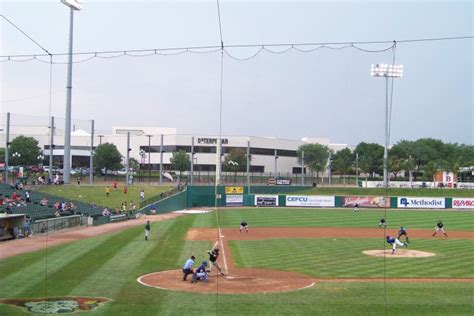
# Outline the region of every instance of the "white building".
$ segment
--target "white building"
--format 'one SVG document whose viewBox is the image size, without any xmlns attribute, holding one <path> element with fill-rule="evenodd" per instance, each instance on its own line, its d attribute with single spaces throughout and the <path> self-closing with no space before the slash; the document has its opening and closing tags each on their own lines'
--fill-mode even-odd
<svg viewBox="0 0 474 316">
<path fill-rule="evenodd" d="M 137 159 L 141 163 L 146 165 L 150 162 L 152 170 L 158 170 L 161 160 L 163 165 L 163 170 L 171 169 L 170 159 L 175 150 L 184 150 L 193 157 L 194 171 L 214 171 L 216 166 L 216 156 L 218 136 L 206 135 L 188 135 L 178 134 L 176 128 L 130 126 L 113 126 L 111 133 L 94 134 L 94 147 L 107 142 L 115 144 L 124 158 L 126 156 L 127 146 L 127 132 L 130 132 L 130 157 Z M 352 148 L 346 144 L 331 144 L 329 138 L 303 138 L 301 141 L 268 137 L 240 136 L 222 136 L 222 151 L 224 155 L 233 149 L 241 149 L 247 153 L 247 146 L 251 156 L 250 171 L 277 174 L 301 174 L 301 166 L 298 162 L 296 152 L 299 146 L 308 143 L 319 143 L 327 146 L 335 152 L 346 147 Z M 91 148 L 91 134 L 83 130 L 73 130 L 71 137 L 71 167 L 88 167 Z M 50 140 L 49 127 L 12 126 L 10 130 L 10 141 L 20 135 L 30 136 L 37 139 L 45 157 L 50 156 Z M 62 130 L 56 127 L 53 139 L 53 154 L 55 165 L 61 165 L 64 152 L 64 135 Z M 0 141 L 5 145 L 5 130 L 0 133 Z M 159 154 L 162 148 L 163 154 Z"/>
</svg>

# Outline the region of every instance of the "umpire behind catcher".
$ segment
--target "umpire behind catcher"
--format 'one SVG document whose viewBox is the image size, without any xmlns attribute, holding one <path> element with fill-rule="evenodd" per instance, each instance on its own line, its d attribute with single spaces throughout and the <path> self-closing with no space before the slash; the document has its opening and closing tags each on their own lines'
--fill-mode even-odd
<svg viewBox="0 0 474 316">
<path fill-rule="evenodd" d="M 194 255 L 192 257 L 186 261 L 184 265 L 182 270 L 183 272 L 183 281 L 186 281 L 187 276 L 194 273 L 193 268 L 194 264 L 194 260 L 196 259 Z"/>
</svg>

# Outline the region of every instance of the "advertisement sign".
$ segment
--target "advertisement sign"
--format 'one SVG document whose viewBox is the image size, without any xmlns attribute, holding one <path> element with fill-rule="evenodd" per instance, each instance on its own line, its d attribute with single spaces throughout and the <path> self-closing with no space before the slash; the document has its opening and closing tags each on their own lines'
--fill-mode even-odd
<svg viewBox="0 0 474 316">
<path fill-rule="evenodd" d="M 397 206 L 399 208 L 445 208 L 445 198 L 429 198 L 409 197 L 398 197 Z"/>
<path fill-rule="evenodd" d="M 345 196 L 347 197 L 342 197 L 342 206 L 345 207 L 354 207 L 357 203 L 359 207 L 366 208 L 385 208 L 385 207 L 389 208 L 390 206 L 390 200 L 388 197 L 368 196 Z"/>
<path fill-rule="evenodd" d="M 243 195 L 226 195 L 226 206 L 243 206 Z"/>
<path fill-rule="evenodd" d="M 291 185 L 291 179 L 276 179 L 276 185 Z"/>
<path fill-rule="evenodd" d="M 244 188 L 241 186 L 237 186 L 239 187 L 225 187 L 225 194 L 243 194 L 244 192 Z"/>
<path fill-rule="evenodd" d="M 452 201 L 452 208 L 463 209 L 474 209 L 474 198 L 453 198 Z"/>
<path fill-rule="evenodd" d="M 335 196 L 300 196 L 290 195 L 286 197 L 286 206 L 310 207 L 335 207 Z"/>
<path fill-rule="evenodd" d="M 275 196 L 271 195 L 255 195 L 255 205 L 258 206 L 278 206 L 278 197 L 276 194 Z"/>
<path fill-rule="evenodd" d="M 279 178 L 280 179 L 273 178 L 269 178 L 267 181 L 267 185 L 291 185 L 291 179 Z"/>
</svg>

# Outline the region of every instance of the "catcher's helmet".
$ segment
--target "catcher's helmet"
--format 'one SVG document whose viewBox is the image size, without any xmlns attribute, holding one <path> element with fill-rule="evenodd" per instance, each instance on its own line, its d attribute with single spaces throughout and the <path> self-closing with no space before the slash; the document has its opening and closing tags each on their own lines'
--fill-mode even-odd
<svg viewBox="0 0 474 316">
<path fill-rule="evenodd" d="M 206 266 L 208 265 L 207 261 L 203 261 L 202 264 Z"/>
<path fill-rule="evenodd" d="M 219 248 L 215 248 L 214 250 L 215 252 L 219 252 Z"/>
</svg>

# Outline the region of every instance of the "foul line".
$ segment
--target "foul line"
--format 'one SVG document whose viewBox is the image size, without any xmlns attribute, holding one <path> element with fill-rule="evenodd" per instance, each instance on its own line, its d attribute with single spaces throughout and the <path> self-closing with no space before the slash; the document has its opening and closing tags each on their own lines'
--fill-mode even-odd
<svg viewBox="0 0 474 316">
<path fill-rule="evenodd" d="M 224 245 L 222 239 L 223 236 L 221 232 L 221 228 L 219 226 L 219 240 L 221 244 L 222 251 L 224 263 L 225 273 L 228 274 L 228 268 L 225 254 Z"/>
</svg>

